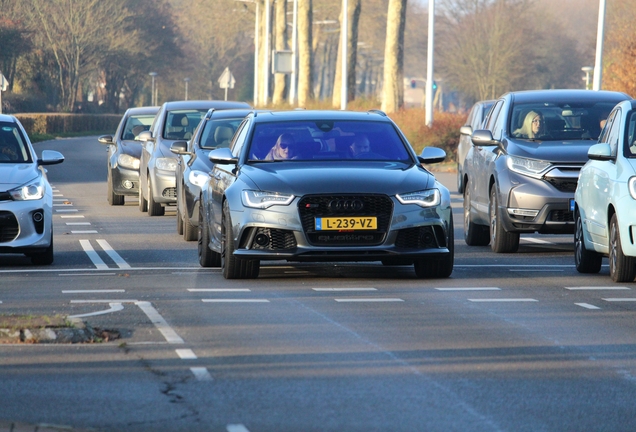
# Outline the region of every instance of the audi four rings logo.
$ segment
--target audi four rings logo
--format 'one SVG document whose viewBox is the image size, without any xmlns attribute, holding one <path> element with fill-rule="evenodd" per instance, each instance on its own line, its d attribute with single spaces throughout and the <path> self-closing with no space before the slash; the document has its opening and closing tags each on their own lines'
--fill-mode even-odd
<svg viewBox="0 0 636 432">
<path fill-rule="evenodd" d="M 364 208 L 364 204 L 362 200 L 358 199 L 340 199 L 338 200 L 331 200 L 328 205 L 328 209 L 332 212 L 346 212 L 353 211 L 357 212 L 360 211 Z"/>
</svg>

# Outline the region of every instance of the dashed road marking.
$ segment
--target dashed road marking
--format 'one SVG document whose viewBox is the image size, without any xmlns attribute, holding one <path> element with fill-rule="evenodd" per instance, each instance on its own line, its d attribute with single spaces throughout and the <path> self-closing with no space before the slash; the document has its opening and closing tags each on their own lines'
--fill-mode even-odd
<svg viewBox="0 0 636 432">
<path fill-rule="evenodd" d="M 96 230 L 71 230 L 71 234 L 96 234 L 99 232 Z"/>
<path fill-rule="evenodd" d="M 269 303 L 270 301 L 266 299 L 202 299 L 202 302 L 209 303 Z"/>
<path fill-rule="evenodd" d="M 492 299 L 468 299 L 468 301 L 475 302 L 538 302 L 538 300 L 530 298 L 494 298 Z"/>
<path fill-rule="evenodd" d="M 89 222 L 66 222 L 66 225 L 69 226 L 87 226 L 92 224 Z"/>
<path fill-rule="evenodd" d="M 601 309 L 602 308 L 586 303 L 575 303 L 575 305 L 588 309 L 595 310 Z"/>
<path fill-rule="evenodd" d="M 168 343 L 175 344 L 183 344 L 184 340 L 173 330 L 162 316 L 158 312 L 152 305 L 150 302 L 142 301 L 134 302 L 147 316 L 155 326 L 162 334 Z"/>
<path fill-rule="evenodd" d="M 187 291 L 192 292 L 251 292 L 251 290 L 246 288 L 226 288 L 212 289 L 206 288 L 204 289 L 187 289 Z"/>
<path fill-rule="evenodd" d="M 227 432 L 249 432 L 249 431 L 244 425 L 240 424 L 231 424 L 226 427 Z"/>
<path fill-rule="evenodd" d="M 63 295 L 64 294 L 68 294 L 87 293 L 121 293 L 125 292 L 125 289 L 97 289 L 95 290 L 62 290 Z"/>
<path fill-rule="evenodd" d="M 195 377 L 198 381 L 211 381 L 212 377 L 206 367 L 191 367 L 190 369 Z"/>
<path fill-rule="evenodd" d="M 73 218 L 85 218 L 85 216 L 83 215 L 60 215 L 60 218 L 66 219 Z"/>
<path fill-rule="evenodd" d="M 77 212 L 80 210 L 76 209 L 57 209 L 54 211 L 59 212 Z"/>
<path fill-rule="evenodd" d="M 530 237 L 522 237 L 521 240 L 524 240 L 533 243 L 541 244 L 545 244 L 552 245 L 556 243 L 536 238 Z"/>
<path fill-rule="evenodd" d="M 377 288 L 364 288 L 360 287 L 362 288 L 312 288 L 313 291 L 322 292 L 345 292 L 350 291 L 354 292 L 357 291 L 377 291 Z"/>
<path fill-rule="evenodd" d="M 603 298 L 602 300 L 609 302 L 636 302 L 636 298 Z"/>
<path fill-rule="evenodd" d="M 337 302 L 404 302 L 404 300 L 399 298 L 338 298 L 334 299 Z"/>
<path fill-rule="evenodd" d="M 501 288 L 495 287 L 457 287 L 455 288 L 435 288 L 435 290 L 442 291 L 482 291 L 497 290 L 501 290 Z"/>
<path fill-rule="evenodd" d="M 180 358 L 186 360 L 191 360 L 199 358 L 195 355 L 195 353 L 190 349 L 176 349 L 175 351 Z"/>
<path fill-rule="evenodd" d="M 630 288 L 629 287 L 621 286 L 581 286 L 579 287 L 563 287 L 567 290 L 630 290 Z"/>
</svg>

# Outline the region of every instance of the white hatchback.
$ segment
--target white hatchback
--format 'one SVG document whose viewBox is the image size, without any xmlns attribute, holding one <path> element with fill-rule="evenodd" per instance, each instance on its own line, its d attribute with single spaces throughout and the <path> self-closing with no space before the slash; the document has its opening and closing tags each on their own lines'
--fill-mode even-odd
<svg viewBox="0 0 636 432">
<path fill-rule="evenodd" d="M 597 144 L 591 146 L 588 152 L 589 160 L 581 170 L 572 208 L 575 213 L 575 262 L 577 270 L 582 273 L 596 273 L 600 271 L 603 256 L 609 256 L 609 269 L 612 280 L 616 282 L 632 282 L 636 276 L 636 101 L 628 100 L 618 104 L 610 114 Z"/>
<path fill-rule="evenodd" d="M 63 155 L 57 151 L 47 150 L 42 151 L 42 157 L 38 158 L 22 125 L 14 116 L 0 114 L 0 253 L 22 253 L 30 257 L 33 264 L 40 265 L 50 265 L 53 261 L 52 190 L 46 176 L 46 171 L 42 166 L 62 163 L 64 159 Z"/>
</svg>

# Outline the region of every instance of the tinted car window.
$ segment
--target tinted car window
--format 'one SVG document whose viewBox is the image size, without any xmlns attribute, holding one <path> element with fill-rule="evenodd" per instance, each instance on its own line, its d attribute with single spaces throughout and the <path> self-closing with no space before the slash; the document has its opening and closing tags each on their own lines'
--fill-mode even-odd
<svg viewBox="0 0 636 432">
<path fill-rule="evenodd" d="M 231 145 L 231 149 L 233 156 L 239 157 L 240 154 L 246 139 L 247 133 L 249 129 L 248 124 L 249 126 L 249 120 L 245 119 L 241 125 L 239 126 L 239 130 L 233 141 Z"/>
<path fill-rule="evenodd" d="M 10 123 L 0 122 L 0 163 L 12 163 L 31 162 L 30 155 L 26 144 L 16 124 Z"/>
<path fill-rule="evenodd" d="M 164 125 L 163 138 L 173 140 L 190 139 L 194 130 L 208 110 L 206 109 L 197 110 L 191 109 L 186 110 L 179 110 L 169 111 L 167 114 L 166 121 Z"/>
<path fill-rule="evenodd" d="M 256 125 L 250 145 L 249 156 L 251 161 L 268 160 L 278 160 L 284 158 L 279 156 L 267 157 L 276 153 L 274 147 L 279 139 L 286 147 L 288 143 L 292 150 L 287 154 L 289 159 L 296 160 L 374 160 L 411 162 L 411 157 L 405 144 L 391 123 L 362 121 L 292 121 L 288 122 L 264 123 Z"/>
<path fill-rule="evenodd" d="M 120 137 L 123 140 L 133 140 L 143 131 L 149 130 L 155 116 L 153 113 L 148 115 L 136 115 L 130 116 L 127 120 Z"/>
<path fill-rule="evenodd" d="M 607 118 L 608 114 L 616 104 L 612 102 L 592 103 L 581 102 L 583 103 L 517 103 L 513 107 L 508 130 L 510 135 L 517 138 L 528 139 L 538 139 L 546 141 L 585 140 L 596 140 L 600 134 L 602 121 Z M 529 134 L 531 121 L 530 116 L 541 116 L 542 127 L 535 137 Z"/>
<path fill-rule="evenodd" d="M 200 147 L 204 149 L 212 149 L 216 148 L 229 147 L 232 138 L 239 125 L 242 123 L 243 117 L 235 119 L 226 119 L 212 120 L 205 122 L 204 130 L 202 131 L 200 143 Z"/>
<path fill-rule="evenodd" d="M 487 129 L 492 131 L 492 127 L 493 127 L 497 117 L 503 105 L 503 101 L 498 101 L 494 107 L 493 107 L 484 123 L 484 129 Z"/>
<path fill-rule="evenodd" d="M 626 129 L 627 133 L 626 146 L 626 150 L 625 155 L 628 157 L 636 157 L 636 111 L 632 111 L 628 116 L 628 120 Z"/>
</svg>

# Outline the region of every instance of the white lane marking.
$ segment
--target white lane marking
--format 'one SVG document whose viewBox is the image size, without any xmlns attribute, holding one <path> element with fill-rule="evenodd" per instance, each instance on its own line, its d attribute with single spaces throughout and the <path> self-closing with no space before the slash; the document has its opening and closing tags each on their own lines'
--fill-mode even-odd
<svg viewBox="0 0 636 432">
<path fill-rule="evenodd" d="M 66 222 L 66 225 L 69 226 L 88 226 L 92 224 L 89 222 Z"/>
<path fill-rule="evenodd" d="M 96 230 L 71 230 L 71 233 L 74 234 L 96 234 L 99 232 Z"/>
<path fill-rule="evenodd" d="M 333 299 L 337 302 L 404 302 L 404 300 L 403 299 L 395 298 L 350 298 L 348 299 Z"/>
<path fill-rule="evenodd" d="M 563 270 L 561 269 L 509 269 L 509 271 L 514 272 L 563 272 Z"/>
<path fill-rule="evenodd" d="M 575 303 L 575 305 L 588 309 L 597 310 L 595 309 L 600 309 L 602 308 L 586 303 Z"/>
<path fill-rule="evenodd" d="M 246 288 L 222 288 L 220 289 L 187 289 L 187 291 L 192 292 L 251 292 L 251 290 Z"/>
<path fill-rule="evenodd" d="M 435 290 L 442 291 L 482 291 L 497 290 L 501 290 L 501 288 L 495 287 L 458 287 L 456 288 L 435 288 Z"/>
<path fill-rule="evenodd" d="M 53 207 L 66 207 L 73 206 L 73 204 L 69 203 L 53 203 Z"/>
<path fill-rule="evenodd" d="M 79 240 L 80 244 L 86 253 L 97 269 L 104 270 L 109 268 L 94 250 L 89 240 Z"/>
<path fill-rule="evenodd" d="M 191 349 L 176 349 L 175 351 L 180 358 L 185 360 L 196 359 L 198 358 Z"/>
<path fill-rule="evenodd" d="M 193 374 L 198 381 L 211 381 L 212 377 L 206 367 L 191 367 L 190 369 Z"/>
<path fill-rule="evenodd" d="M 57 209 L 54 211 L 59 212 L 77 212 L 80 210 L 76 209 Z"/>
<path fill-rule="evenodd" d="M 171 328 L 165 320 L 152 305 L 150 302 L 144 301 L 139 301 L 135 303 L 148 317 L 155 326 L 162 334 L 168 343 L 175 344 L 183 344 L 184 340 Z"/>
<path fill-rule="evenodd" d="M 475 302 L 537 302 L 538 300 L 530 298 L 495 298 L 493 299 L 468 299 L 468 301 Z"/>
<path fill-rule="evenodd" d="M 221 270 L 217 268 L 173 267 L 134 267 L 128 270 L 145 271 L 162 271 L 178 269 L 188 269 L 193 271 L 191 272 L 181 274 L 190 274 L 194 275 L 212 273 L 219 273 Z M 0 274 L 5 273 L 57 273 L 61 271 L 72 272 L 103 271 L 99 269 L 88 268 L 66 269 L 58 269 L 18 269 L 20 270 L 12 269 L 0 270 Z M 176 273 L 172 272 L 170 273 L 174 274 Z"/>
<path fill-rule="evenodd" d="M 68 201 L 67 199 L 63 198 L 53 198 L 52 201 L 55 202 L 64 202 Z M 54 197 L 56 196 L 61 197 L 64 195 L 53 195 Z"/>
<path fill-rule="evenodd" d="M 69 274 L 58 274 L 58 276 L 112 276 L 117 274 L 115 273 L 97 273 L 93 274 L 89 273 L 71 273 Z M 70 270 L 68 271 L 73 271 L 71 270 Z"/>
<path fill-rule="evenodd" d="M 64 219 L 73 218 L 85 218 L 85 216 L 83 215 L 60 215 L 60 218 L 66 218 Z"/>
<path fill-rule="evenodd" d="M 555 243 L 548 241 L 536 238 L 530 237 L 522 237 L 521 240 L 523 240 L 534 243 L 541 244 L 555 244 Z"/>
<path fill-rule="evenodd" d="M 113 299 L 107 300 L 97 299 L 94 299 L 90 300 L 71 300 L 70 303 L 73 304 L 78 304 L 99 303 L 138 303 L 138 300 L 134 299 Z"/>
<path fill-rule="evenodd" d="M 377 289 L 375 288 L 312 288 L 312 290 L 322 292 L 322 291 L 335 292 L 357 291 L 377 291 Z"/>
<path fill-rule="evenodd" d="M 81 318 L 85 317 L 101 315 L 109 313 L 116 312 L 120 311 L 124 309 L 123 305 L 121 303 L 114 302 L 110 303 L 109 302 L 110 308 L 106 310 L 89 313 L 69 316 L 69 318 Z"/>
<path fill-rule="evenodd" d="M 630 290 L 630 288 L 629 287 L 621 286 L 581 286 L 579 287 L 563 287 L 567 290 Z"/>
<path fill-rule="evenodd" d="M 270 301 L 266 299 L 202 299 L 202 302 L 211 303 L 269 303 Z"/>
<path fill-rule="evenodd" d="M 64 294 L 86 293 L 122 293 L 126 291 L 123 289 L 97 289 L 95 290 L 62 290 L 63 295 Z"/>
<path fill-rule="evenodd" d="M 609 302 L 632 302 L 636 301 L 636 298 L 603 298 L 602 300 Z"/>
<path fill-rule="evenodd" d="M 249 431 L 244 425 L 240 424 L 229 424 L 226 428 L 227 432 L 249 432 Z"/>
<path fill-rule="evenodd" d="M 97 239 L 96 241 L 115 263 L 121 268 L 128 269 L 132 267 L 127 263 L 125 261 L 119 254 L 117 254 L 107 241 L 103 239 Z"/>
</svg>

